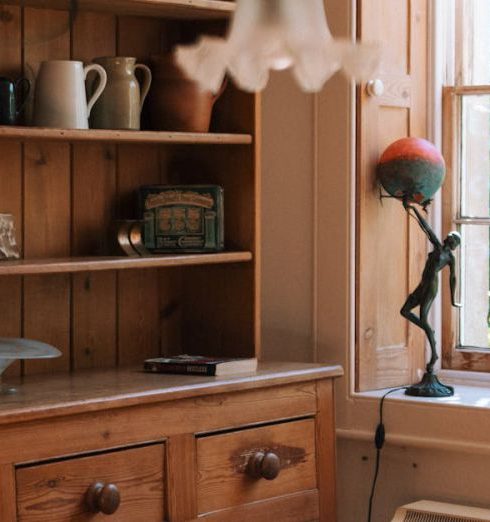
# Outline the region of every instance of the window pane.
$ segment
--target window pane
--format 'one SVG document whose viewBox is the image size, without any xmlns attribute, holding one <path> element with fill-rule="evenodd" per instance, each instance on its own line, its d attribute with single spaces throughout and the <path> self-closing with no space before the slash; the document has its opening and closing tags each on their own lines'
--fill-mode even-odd
<svg viewBox="0 0 490 522">
<path fill-rule="evenodd" d="M 463 346 L 485 348 L 490 348 L 489 339 L 489 265 L 490 228 L 486 226 L 472 225 L 461 226 L 462 241 L 461 250 L 461 300 L 463 306 L 460 313 L 460 343 Z"/>
<path fill-rule="evenodd" d="M 462 140 L 461 159 L 462 163 L 461 168 L 462 181 L 461 186 L 462 207 L 461 212 L 462 216 L 481 217 L 488 217 L 490 213 L 490 95 L 464 95 L 462 99 L 462 121 L 461 136 Z"/>
<path fill-rule="evenodd" d="M 457 0 L 458 5 L 457 14 L 457 23 L 462 23 L 462 42 L 457 40 L 456 44 L 457 62 L 462 70 L 458 74 L 459 79 L 458 83 L 466 85 L 490 85 L 490 61 L 488 57 L 490 46 L 490 0 Z"/>
</svg>

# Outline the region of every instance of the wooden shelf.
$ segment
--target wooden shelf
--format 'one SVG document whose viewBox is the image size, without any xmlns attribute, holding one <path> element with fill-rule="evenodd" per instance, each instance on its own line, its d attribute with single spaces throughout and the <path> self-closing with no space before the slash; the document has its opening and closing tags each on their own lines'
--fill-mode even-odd
<svg viewBox="0 0 490 522">
<path fill-rule="evenodd" d="M 178 19 L 220 19 L 227 18 L 235 9 L 234 1 L 210 0 L 77 0 L 78 8 L 85 11 L 94 11 L 111 12 L 126 16 L 131 15 L 136 15 Z M 7 0 L 1 3 L 53 9 L 70 9 L 70 0 Z"/>
<path fill-rule="evenodd" d="M 0 261 L 0 275 L 32 275 L 97 271 L 120 270 L 200 265 L 223 264 L 247 262 L 251 261 L 253 257 L 251 252 L 225 252 L 212 254 L 177 254 L 148 257 L 79 257 L 10 261 Z"/>
<path fill-rule="evenodd" d="M 115 408 L 185 399 L 273 386 L 298 382 L 303 383 L 320 379 L 340 377 L 344 374 L 341 366 L 329 366 L 321 364 L 281 362 L 259 362 L 257 372 L 217 377 L 144 373 L 140 367 L 103 370 L 85 370 L 70 374 L 27 376 L 23 378 L 5 377 L 5 383 L 16 388 L 18 393 L 0 395 L 0 425 L 12 422 L 30 421 L 48 417 L 53 417 L 83 412 L 91 412 Z"/>
<path fill-rule="evenodd" d="M 0 139 L 6 139 L 24 142 L 29 141 L 40 141 L 87 142 L 130 143 L 179 144 L 214 144 L 246 145 L 252 143 L 252 136 L 247 134 L 201 133 L 193 133 L 171 132 L 107 130 L 82 130 L 28 127 L 0 126 Z"/>
</svg>

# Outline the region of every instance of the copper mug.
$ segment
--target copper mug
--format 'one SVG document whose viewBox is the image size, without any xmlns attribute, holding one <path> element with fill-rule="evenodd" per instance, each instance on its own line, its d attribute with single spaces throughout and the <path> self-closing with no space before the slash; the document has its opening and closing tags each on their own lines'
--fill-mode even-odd
<svg viewBox="0 0 490 522">
<path fill-rule="evenodd" d="M 153 85 L 149 95 L 150 121 L 152 129 L 157 130 L 188 132 L 209 132 L 213 106 L 223 92 L 226 86 L 226 81 L 217 95 L 210 92 L 202 90 L 197 83 L 189 79 L 175 62 L 173 52 L 162 55 L 152 55 L 150 59 L 153 76 Z"/>
</svg>

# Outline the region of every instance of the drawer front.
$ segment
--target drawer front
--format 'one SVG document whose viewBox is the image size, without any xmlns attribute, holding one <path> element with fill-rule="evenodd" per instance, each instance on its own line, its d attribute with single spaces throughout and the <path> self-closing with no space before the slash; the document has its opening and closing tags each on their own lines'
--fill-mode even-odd
<svg viewBox="0 0 490 522">
<path fill-rule="evenodd" d="M 198 492 L 198 509 L 201 514 L 244 504 L 317 488 L 315 449 L 315 424 L 313 419 L 304 420 L 199 438 L 197 442 Z"/>
<path fill-rule="evenodd" d="M 18 522 L 92 522 L 113 520 L 119 522 L 162 522 L 164 518 L 164 481 L 165 455 L 163 443 L 154 445 L 91 456 L 71 459 L 16 469 L 16 475 Z M 118 493 L 120 500 L 119 505 L 113 514 L 107 515 L 103 511 L 112 511 L 117 505 Z M 97 483 L 98 487 L 91 489 L 92 499 L 87 491 Z"/>
</svg>

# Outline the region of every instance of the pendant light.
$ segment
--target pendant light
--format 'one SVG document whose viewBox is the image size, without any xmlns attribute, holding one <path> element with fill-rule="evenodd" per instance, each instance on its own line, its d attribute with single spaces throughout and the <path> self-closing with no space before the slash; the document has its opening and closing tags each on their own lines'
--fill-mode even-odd
<svg viewBox="0 0 490 522">
<path fill-rule="evenodd" d="M 196 44 L 189 46 L 179 46 L 176 51 L 176 61 L 188 76 L 199 83 L 202 88 L 216 93 L 220 88 L 226 74 L 230 75 L 238 86 L 245 91 L 261 91 L 267 85 L 270 70 L 279 70 L 291 68 L 296 79 L 305 92 L 318 92 L 333 74 L 342 69 L 347 75 L 359 80 L 367 79 L 376 69 L 379 59 L 379 50 L 377 45 L 356 44 L 347 40 L 334 39 L 327 24 L 323 0 L 237 0 L 235 14 L 226 39 L 207 36 L 202 37 Z"/>
</svg>

